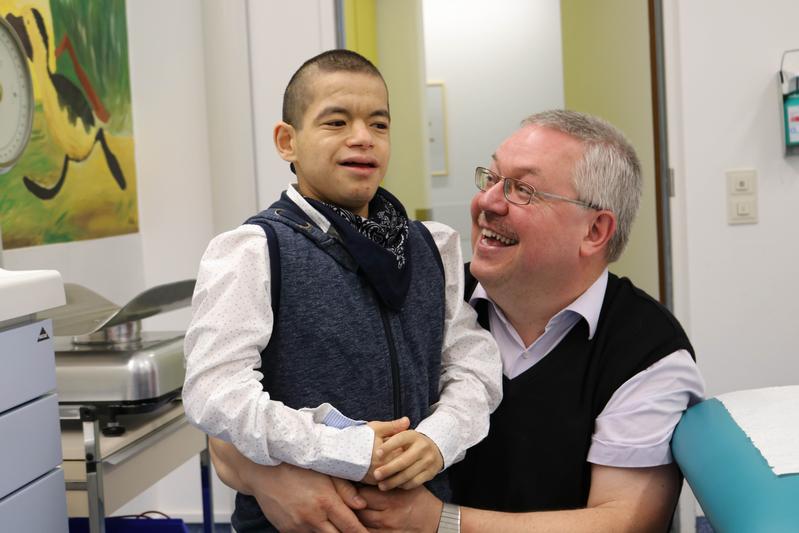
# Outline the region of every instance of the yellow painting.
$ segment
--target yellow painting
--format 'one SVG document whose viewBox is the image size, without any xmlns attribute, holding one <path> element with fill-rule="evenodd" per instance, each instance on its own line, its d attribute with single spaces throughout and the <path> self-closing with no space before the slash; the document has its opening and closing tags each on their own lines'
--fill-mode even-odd
<svg viewBox="0 0 799 533">
<path fill-rule="evenodd" d="M 0 0 L 0 14 L 15 30 L 24 49 L 33 82 L 35 105 L 31 138 L 22 156 L 7 173 L 0 175 L 0 226 L 5 249 L 97 238 L 138 232 L 138 217 L 125 0 Z"/>
</svg>

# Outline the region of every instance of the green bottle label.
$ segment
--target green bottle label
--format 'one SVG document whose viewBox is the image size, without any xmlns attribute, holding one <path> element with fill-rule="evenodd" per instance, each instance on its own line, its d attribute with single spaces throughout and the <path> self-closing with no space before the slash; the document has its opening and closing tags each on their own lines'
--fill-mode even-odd
<svg viewBox="0 0 799 533">
<path fill-rule="evenodd" d="M 799 94 L 794 93 L 786 97 L 784 104 L 785 112 L 786 144 L 789 146 L 799 146 Z"/>
</svg>

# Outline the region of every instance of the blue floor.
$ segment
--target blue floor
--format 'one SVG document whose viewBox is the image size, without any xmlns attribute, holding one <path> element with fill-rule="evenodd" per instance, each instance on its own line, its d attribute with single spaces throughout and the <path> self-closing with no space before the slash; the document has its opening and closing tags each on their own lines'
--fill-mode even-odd
<svg viewBox="0 0 799 533">
<path fill-rule="evenodd" d="M 231 533 L 231 528 L 230 524 L 216 524 L 214 529 L 214 533 Z M 204 533 L 203 524 L 186 524 L 188 529 L 190 533 Z"/>
</svg>

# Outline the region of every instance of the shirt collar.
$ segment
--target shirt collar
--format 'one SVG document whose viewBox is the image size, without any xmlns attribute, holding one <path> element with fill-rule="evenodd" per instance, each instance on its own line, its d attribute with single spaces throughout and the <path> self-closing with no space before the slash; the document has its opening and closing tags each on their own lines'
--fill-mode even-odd
<svg viewBox="0 0 799 533">
<path fill-rule="evenodd" d="M 602 273 L 586 291 L 553 318 L 557 318 L 558 314 L 568 311 L 576 312 L 585 319 L 589 327 L 589 333 L 588 338 L 592 339 L 596 330 L 597 325 L 607 286 L 608 276 L 608 270 L 606 267 Z"/>
<path fill-rule="evenodd" d="M 302 196 L 298 190 L 297 184 L 290 184 L 287 188 L 286 192 L 289 199 L 295 203 L 304 213 L 308 215 L 311 219 L 323 232 L 327 233 L 330 228 L 331 223 Z"/>
<path fill-rule="evenodd" d="M 570 304 L 553 316 L 547 324 L 547 328 L 559 321 L 566 315 L 571 313 L 575 313 L 585 319 L 589 328 L 589 333 L 588 338 L 592 339 L 595 333 L 599 317 L 607 286 L 608 276 L 608 270 L 606 267 L 602 273 L 589 288 Z M 475 301 L 479 299 L 487 300 L 494 308 L 498 315 L 502 316 L 499 308 L 490 298 L 479 282 L 469 300 L 470 305 L 474 305 Z"/>
</svg>

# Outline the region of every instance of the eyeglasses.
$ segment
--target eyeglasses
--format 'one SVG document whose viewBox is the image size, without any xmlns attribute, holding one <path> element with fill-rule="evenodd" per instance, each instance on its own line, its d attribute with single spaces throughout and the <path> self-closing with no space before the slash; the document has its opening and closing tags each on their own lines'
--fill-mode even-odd
<svg viewBox="0 0 799 533">
<path fill-rule="evenodd" d="M 475 185 L 482 191 L 486 191 L 502 180 L 504 197 L 511 203 L 518 205 L 523 205 L 534 204 L 544 199 L 558 200 L 563 201 L 591 209 L 600 209 L 599 207 L 582 201 L 569 198 L 560 195 L 538 191 L 534 187 L 519 180 L 502 176 L 490 170 L 483 167 L 477 167 L 475 171 Z"/>
</svg>

